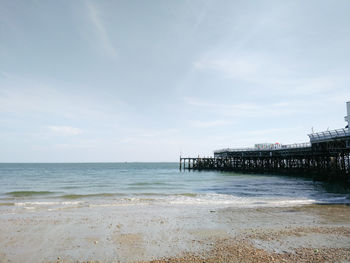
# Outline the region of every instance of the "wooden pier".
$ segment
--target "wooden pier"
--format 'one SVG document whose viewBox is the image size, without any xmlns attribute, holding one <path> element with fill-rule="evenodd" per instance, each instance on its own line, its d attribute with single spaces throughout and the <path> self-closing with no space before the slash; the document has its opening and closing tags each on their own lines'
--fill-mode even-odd
<svg viewBox="0 0 350 263">
<path fill-rule="evenodd" d="M 272 173 L 302 175 L 309 175 L 321 178 L 335 178 L 344 180 L 350 182 L 350 130 L 346 128 L 332 131 L 310 134 L 310 143 L 295 144 L 289 145 L 280 145 L 279 147 L 268 149 L 247 148 L 239 149 L 225 149 L 214 151 L 214 157 L 202 158 L 186 158 L 180 157 L 180 170 L 208 170 L 231 171 L 254 173 Z"/>
<path fill-rule="evenodd" d="M 346 128 L 342 129 L 309 134 L 310 142 L 298 144 L 285 145 L 277 144 L 258 144 L 253 148 L 230 149 L 230 148 L 214 151 L 214 157 L 204 158 L 184 158 L 180 157 L 180 170 L 210 170 L 231 171 L 255 173 L 276 173 L 280 174 L 309 175 L 322 179 L 339 179 L 350 183 L 350 100 L 347 104 L 347 116 L 344 118 L 347 124 Z"/>
</svg>

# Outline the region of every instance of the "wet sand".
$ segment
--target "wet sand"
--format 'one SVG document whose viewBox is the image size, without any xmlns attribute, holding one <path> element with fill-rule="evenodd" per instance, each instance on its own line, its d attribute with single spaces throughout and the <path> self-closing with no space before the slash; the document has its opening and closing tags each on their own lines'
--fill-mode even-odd
<svg viewBox="0 0 350 263">
<path fill-rule="evenodd" d="M 264 208 L 239 208 L 200 206 L 133 205 L 135 206 L 112 206 L 86 207 L 52 210 L 39 209 L 31 210 L 19 210 L 15 208 L 2 209 L 0 216 L 0 262 L 180 262 L 350 262 L 350 207 L 345 205 L 311 205 L 292 207 Z"/>
</svg>

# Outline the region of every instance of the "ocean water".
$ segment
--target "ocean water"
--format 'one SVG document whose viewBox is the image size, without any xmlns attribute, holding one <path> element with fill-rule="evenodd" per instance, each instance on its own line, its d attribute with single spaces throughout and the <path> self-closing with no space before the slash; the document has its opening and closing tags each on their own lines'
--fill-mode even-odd
<svg viewBox="0 0 350 263">
<path fill-rule="evenodd" d="M 0 210 L 9 208 L 26 210 L 47 209 L 57 209 L 77 207 L 149 205 L 194 206 L 237 207 L 265 207 L 288 206 L 317 203 L 350 203 L 350 192 L 342 187 L 313 181 L 308 179 L 273 175 L 245 174 L 229 172 L 203 171 L 179 171 L 178 163 L 80 163 L 46 164 L 0 164 Z"/>
</svg>

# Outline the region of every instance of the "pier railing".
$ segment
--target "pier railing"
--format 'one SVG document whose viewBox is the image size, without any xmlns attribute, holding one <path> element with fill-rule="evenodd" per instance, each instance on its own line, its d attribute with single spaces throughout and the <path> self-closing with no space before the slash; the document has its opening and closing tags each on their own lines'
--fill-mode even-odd
<svg viewBox="0 0 350 263">
<path fill-rule="evenodd" d="M 240 152 L 259 151 L 275 151 L 287 149 L 292 149 L 307 148 L 311 147 L 311 143 L 310 142 L 306 142 L 304 143 L 297 143 L 285 145 L 276 145 L 275 147 L 269 148 L 262 148 L 264 149 L 258 148 L 227 148 L 214 151 L 214 154 L 217 154 L 227 152 Z"/>
<path fill-rule="evenodd" d="M 316 133 L 308 134 L 309 137 L 311 142 L 322 141 L 338 138 L 350 136 L 350 130 L 347 128 L 342 128 L 344 129 L 339 129 L 327 131 L 320 132 Z"/>
</svg>

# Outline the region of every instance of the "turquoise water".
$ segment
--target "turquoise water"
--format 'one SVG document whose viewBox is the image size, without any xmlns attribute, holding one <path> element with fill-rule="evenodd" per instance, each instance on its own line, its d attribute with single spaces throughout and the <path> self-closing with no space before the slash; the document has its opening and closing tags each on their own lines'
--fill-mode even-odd
<svg viewBox="0 0 350 263">
<path fill-rule="evenodd" d="M 204 205 L 250 207 L 255 206 L 277 206 L 316 203 L 350 203 L 350 196 L 348 190 L 305 179 L 281 176 L 228 173 L 210 171 L 198 172 L 180 171 L 177 163 L 80 163 L 70 164 L 0 164 L 0 206 L 33 207 L 50 207 L 78 205 L 82 206 L 103 205 L 165 204 L 172 205 Z"/>
</svg>

